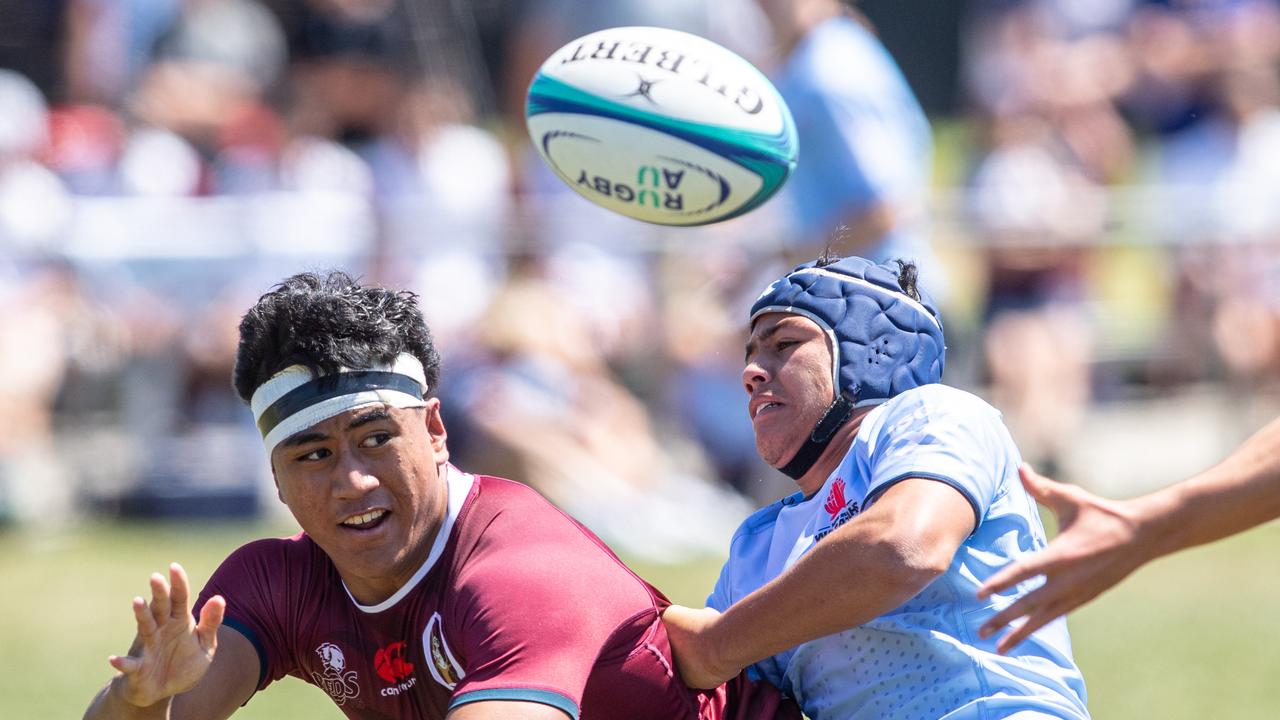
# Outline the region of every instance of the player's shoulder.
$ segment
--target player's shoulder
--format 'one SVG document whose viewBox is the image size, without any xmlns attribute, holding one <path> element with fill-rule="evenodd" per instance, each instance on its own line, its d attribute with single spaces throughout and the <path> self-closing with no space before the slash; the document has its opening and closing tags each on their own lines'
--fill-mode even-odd
<svg viewBox="0 0 1280 720">
<path fill-rule="evenodd" d="M 323 551 L 304 531 L 291 536 L 254 539 L 240 546 L 228 556 L 228 560 L 268 562 L 301 562 L 318 556 L 323 557 Z"/>
<path fill-rule="evenodd" d="M 328 564 L 328 557 L 306 533 L 299 533 L 295 536 L 275 538 L 260 538 L 243 544 L 229 554 L 222 565 L 252 566 L 252 568 L 278 568 L 283 565 L 293 569 L 312 564 Z"/>
<path fill-rule="evenodd" d="M 947 415 L 971 416 L 977 418 L 999 417 L 999 411 L 982 398 L 970 392 L 951 386 L 939 383 L 930 383 L 906 390 L 881 404 L 875 411 L 886 419 L 890 419 L 923 414 L 932 417 Z"/>
<path fill-rule="evenodd" d="M 576 597 L 582 602 L 594 592 L 598 601 L 625 599 L 628 607 L 652 609 L 655 592 L 628 568 L 595 534 L 526 485 L 499 477 L 476 475 L 470 506 L 463 511 L 454 562 L 458 566 L 456 592 L 470 596 L 507 597 L 514 593 L 528 597 Z"/>
<path fill-rule="evenodd" d="M 770 533 L 777 522 L 779 515 L 783 509 L 804 500 L 803 492 L 796 492 L 754 512 L 743 521 L 734 533 L 731 544 L 736 545 L 742 542 L 748 542 L 753 538 Z"/>
<path fill-rule="evenodd" d="M 500 477 L 484 475 L 474 475 L 474 480 L 465 511 L 470 516 L 482 515 L 488 518 L 503 516 L 510 520 L 522 517 L 527 521 L 539 519 L 555 523 L 570 520 L 559 509 L 533 488 L 522 483 Z"/>
<path fill-rule="evenodd" d="M 467 545 L 527 545 L 533 540 L 556 542 L 563 552 L 581 552 L 588 547 L 606 549 L 605 545 L 590 531 L 531 487 L 508 479 L 492 476 L 476 475 L 471 497 L 463 512 L 464 533 L 473 539 Z"/>
<path fill-rule="evenodd" d="M 247 586 L 282 589 L 287 587 L 312 586 L 316 583 L 326 583 L 337 574 L 329 558 L 316 543 L 303 532 L 291 537 L 257 539 L 244 544 L 233 551 L 222 561 L 213 578 L 222 593 Z"/>
<path fill-rule="evenodd" d="M 503 500 L 513 502 L 548 503 L 545 499 L 535 490 L 528 485 L 504 478 L 490 475 L 473 474 L 476 492 L 483 495 L 492 500 Z"/>
</svg>

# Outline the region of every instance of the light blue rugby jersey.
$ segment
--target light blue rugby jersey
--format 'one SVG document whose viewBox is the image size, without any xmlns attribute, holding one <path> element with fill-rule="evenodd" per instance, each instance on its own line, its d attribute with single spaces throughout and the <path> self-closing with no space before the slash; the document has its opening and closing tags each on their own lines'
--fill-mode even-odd
<svg viewBox="0 0 1280 720">
<path fill-rule="evenodd" d="M 996 409 L 970 393 L 937 383 L 909 390 L 872 409 L 865 418 L 847 455 L 817 493 L 807 499 L 798 493 L 752 514 L 739 529 L 708 605 L 723 610 L 781 573 L 829 532 L 855 516 L 895 482 L 908 478 L 926 478 L 947 483 L 965 496 L 978 518 L 975 531 L 960 547 L 947 571 L 900 607 L 864 625 L 804 644 L 758 663 L 751 669 L 793 696 L 812 720 L 989 720 L 1001 717 L 1088 719 L 1083 678 L 1073 661 L 1065 620 L 1059 619 L 1039 630 L 1006 657 L 995 653 L 996 637 L 980 640 L 976 631 L 992 615 L 1035 586 L 1034 580 L 983 602 L 974 596 L 979 584 L 1012 559 L 1045 546 L 1045 534 L 1033 501 L 1018 481 L 1019 454 Z"/>
<path fill-rule="evenodd" d="M 873 203 L 886 202 L 895 206 L 899 221 L 894 230 L 859 254 L 879 262 L 905 257 L 925 261 L 930 260 L 925 213 L 932 153 L 932 133 L 927 117 L 890 54 L 868 29 L 849 17 L 839 16 L 820 23 L 801 40 L 776 79 L 778 89 L 790 108 L 796 122 L 800 151 L 796 169 L 781 193 L 808 240 L 827 237 L 848 215 L 864 211 Z"/>
</svg>

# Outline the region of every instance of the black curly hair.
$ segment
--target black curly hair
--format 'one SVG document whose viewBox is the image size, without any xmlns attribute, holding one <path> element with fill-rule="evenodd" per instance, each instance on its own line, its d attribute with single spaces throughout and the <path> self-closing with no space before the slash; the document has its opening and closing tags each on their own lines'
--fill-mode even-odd
<svg viewBox="0 0 1280 720">
<path fill-rule="evenodd" d="M 345 272 L 333 271 L 326 274 L 302 273 L 289 277 L 262 296 L 241 320 L 233 383 L 238 396 L 247 403 L 260 385 L 284 368 L 297 364 L 308 367 L 315 375 L 334 373 L 339 367 L 362 368 L 391 363 L 401 353 L 408 352 L 422 362 L 429 391 L 437 387 L 440 359 L 414 293 L 362 286 Z"/>
<path fill-rule="evenodd" d="M 899 269 L 898 276 L 898 282 L 900 287 L 906 295 L 917 301 L 922 300 L 918 287 L 918 268 L 913 261 L 897 258 L 896 263 Z M 824 249 L 815 261 L 815 267 L 825 267 L 839 261 L 843 258 L 834 252 L 829 244 Z"/>
</svg>

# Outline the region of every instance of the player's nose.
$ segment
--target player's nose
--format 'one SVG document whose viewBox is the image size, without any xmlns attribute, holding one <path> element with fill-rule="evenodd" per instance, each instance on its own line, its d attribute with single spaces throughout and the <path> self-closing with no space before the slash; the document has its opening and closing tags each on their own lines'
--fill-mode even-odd
<svg viewBox="0 0 1280 720">
<path fill-rule="evenodd" d="M 350 459 L 343 459 L 336 471 L 334 481 L 334 493 L 340 497 L 356 497 L 368 492 L 380 485 L 380 481 L 375 473 L 358 460 Z"/>
<path fill-rule="evenodd" d="M 749 396 L 754 394 L 760 387 L 769 381 L 770 375 L 768 371 L 757 361 L 753 360 L 744 367 L 742 374 L 742 380 L 744 389 Z"/>
</svg>

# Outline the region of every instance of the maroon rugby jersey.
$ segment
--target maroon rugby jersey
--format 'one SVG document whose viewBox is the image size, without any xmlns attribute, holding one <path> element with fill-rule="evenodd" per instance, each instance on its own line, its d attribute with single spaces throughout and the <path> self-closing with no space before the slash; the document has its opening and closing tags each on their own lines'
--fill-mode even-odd
<svg viewBox="0 0 1280 720">
<path fill-rule="evenodd" d="M 227 599 L 226 624 L 248 637 L 262 661 L 258 690 L 289 674 L 322 688 L 350 719 L 444 718 L 450 708 L 477 700 L 526 700 L 552 705 L 581 720 L 756 720 L 800 717 L 797 709 L 766 683 L 748 683 L 744 676 L 715 691 L 689 691 L 674 673 L 670 649 L 659 615 L 667 599 L 624 566 L 599 539 L 526 486 L 498 478 L 470 475 L 448 468 L 448 514 L 425 564 L 403 588 L 378 606 L 361 606 L 350 596 L 327 555 L 303 533 L 288 539 L 258 540 L 241 547 L 223 562 L 201 593 L 196 610 L 217 593 Z"/>
</svg>

